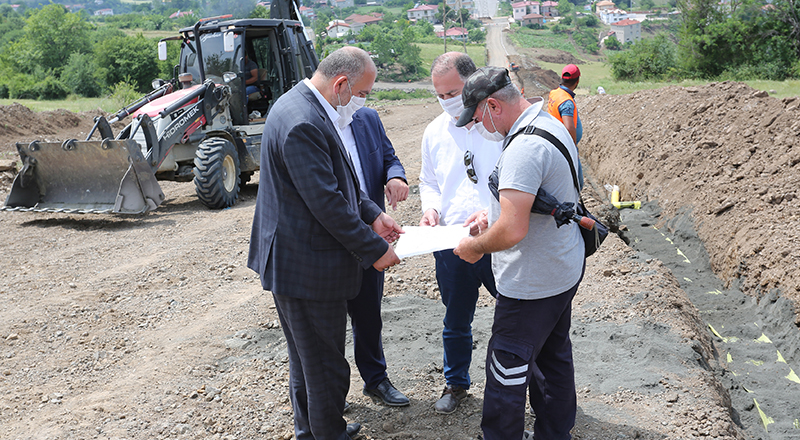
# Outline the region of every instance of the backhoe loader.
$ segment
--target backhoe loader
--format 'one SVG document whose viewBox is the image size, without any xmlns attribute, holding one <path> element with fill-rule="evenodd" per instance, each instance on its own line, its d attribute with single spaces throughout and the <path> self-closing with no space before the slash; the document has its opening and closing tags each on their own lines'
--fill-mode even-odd
<svg viewBox="0 0 800 440">
<path fill-rule="evenodd" d="M 240 188 L 259 168 L 260 145 L 266 115 L 277 98 L 315 71 L 318 61 L 312 42 L 307 40 L 302 23 L 298 19 L 296 0 L 272 1 L 271 16 L 284 19 L 231 19 L 227 16 L 204 19 L 157 44 L 159 59 L 165 59 L 169 40 L 181 41 L 180 57 L 170 80 L 154 79 L 152 92 L 107 118 L 98 117 L 86 140 L 16 143 L 23 164 L 2 209 L 8 211 L 140 214 L 156 209 L 165 199 L 158 180 L 193 181 L 200 201 L 210 208 L 227 208 L 236 203 Z M 258 65 L 257 91 L 246 94 L 245 55 Z M 111 125 L 129 116 L 132 121 L 115 136 Z"/>
</svg>

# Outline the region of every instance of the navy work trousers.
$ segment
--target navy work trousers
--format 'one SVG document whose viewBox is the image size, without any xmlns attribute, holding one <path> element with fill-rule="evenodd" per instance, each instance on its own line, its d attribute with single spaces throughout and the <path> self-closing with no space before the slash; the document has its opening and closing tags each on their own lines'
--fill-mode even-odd
<svg viewBox="0 0 800 440">
<path fill-rule="evenodd" d="M 494 320 L 486 360 L 486 382 L 484 398 L 483 416 L 481 424 L 485 440 L 505 440 L 522 438 L 524 429 L 526 392 L 530 393 L 530 402 L 536 416 L 534 435 L 536 440 L 571 440 L 570 431 L 574 425 L 576 414 L 576 395 L 571 341 L 569 335 L 571 320 L 571 303 L 580 283 L 580 279 L 574 287 L 556 296 L 535 300 L 517 300 L 500 295 L 496 304 Z"/>
<path fill-rule="evenodd" d="M 360 292 L 357 297 L 347 302 L 347 307 L 351 320 L 353 335 L 355 363 L 364 382 L 365 388 L 374 389 L 387 377 L 386 370 L 386 362 L 382 342 L 381 332 L 382 330 L 381 305 L 384 283 L 384 273 L 373 268 L 365 269 Z"/>
<path fill-rule="evenodd" d="M 469 390 L 471 380 L 469 374 L 473 345 L 472 330 L 471 325 L 473 320 L 480 287 L 483 283 L 492 296 L 497 296 L 494 277 L 492 272 L 490 255 L 485 255 L 477 262 L 473 264 L 466 262 L 454 254 L 452 248 L 434 253 L 436 264 L 436 275 L 443 303 L 446 308 L 443 333 L 444 361 L 444 373 L 447 384 Z"/>
</svg>

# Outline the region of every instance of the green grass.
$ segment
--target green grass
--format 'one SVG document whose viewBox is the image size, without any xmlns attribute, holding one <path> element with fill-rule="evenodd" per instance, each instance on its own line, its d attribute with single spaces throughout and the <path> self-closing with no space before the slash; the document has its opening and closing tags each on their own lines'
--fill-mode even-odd
<svg viewBox="0 0 800 440">
<path fill-rule="evenodd" d="M 534 30 L 522 27 L 518 27 L 514 32 L 508 34 L 508 36 L 518 48 L 534 48 L 555 49 L 570 53 L 576 56 L 579 55 L 574 45 L 570 42 L 566 33 L 560 34 L 554 34 L 550 29 Z"/>
<path fill-rule="evenodd" d="M 128 29 L 127 29 L 121 29 L 127 36 L 135 36 L 141 33 L 145 38 L 152 39 L 160 39 L 168 37 L 176 36 L 179 34 L 177 30 L 173 31 L 157 30 Z"/>
<path fill-rule="evenodd" d="M 372 6 L 361 6 L 356 9 L 356 13 L 362 15 L 366 15 L 377 10 L 377 9 L 381 8 L 385 11 L 394 14 L 401 14 L 405 15 L 406 11 L 401 7 Z"/>
<path fill-rule="evenodd" d="M 100 109 L 109 112 L 114 112 L 120 109 L 114 107 L 110 99 L 106 97 L 100 98 L 83 98 L 72 96 L 64 100 L 42 100 L 42 101 L 26 99 L 0 99 L 0 105 L 10 105 L 14 103 L 18 103 L 27 107 L 34 111 L 49 111 L 63 109 L 73 112 L 79 112 Z"/>
<path fill-rule="evenodd" d="M 422 67 L 429 71 L 433 60 L 438 56 L 444 53 L 444 47 L 443 43 L 438 44 L 426 43 L 413 43 L 421 48 L 421 57 L 423 62 Z M 484 45 L 474 45 L 467 43 L 467 53 L 473 60 L 478 67 L 482 67 L 486 65 L 486 53 Z M 447 47 L 447 51 L 463 51 L 463 43 L 452 40 L 448 40 Z"/>
<path fill-rule="evenodd" d="M 702 80 L 686 80 L 670 82 L 631 82 L 614 80 L 611 74 L 610 66 L 602 62 L 587 62 L 579 66 L 581 73 L 581 80 L 577 94 L 597 94 L 597 86 L 602 86 L 608 94 L 629 94 L 644 90 L 650 90 L 675 85 L 687 87 L 707 84 L 714 81 Z M 756 90 L 773 91 L 777 92 L 769 95 L 777 98 L 800 96 L 800 80 L 775 81 L 759 80 L 749 80 L 744 82 Z M 537 61 L 541 67 L 560 73 L 564 65 Z"/>
</svg>

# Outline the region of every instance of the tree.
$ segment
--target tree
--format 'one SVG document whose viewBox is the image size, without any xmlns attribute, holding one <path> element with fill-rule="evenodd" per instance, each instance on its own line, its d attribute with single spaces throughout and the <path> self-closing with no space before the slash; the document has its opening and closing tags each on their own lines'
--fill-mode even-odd
<svg viewBox="0 0 800 440">
<path fill-rule="evenodd" d="M 632 44 L 631 48 L 619 54 L 609 54 L 609 61 L 613 78 L 619 80 L 636 81 L 665 79 L 676 74 L 675 68 L 676 62 L 675 45 L 665 35 L 661 34 L 651 39 L 644 39 Z M 611 39 L 613 37 L 609 37 L 606 42 Z"/>
<path fill-rule="evenodd" d="M 616 35 L 611 35 L 604 40 L 604 44 L 607 49 L 616 51 L 621 49 L 621 45 L 620 41 L 616 38 Z"/>
<path fill-rule="evenodd" d="M 486 33 L 483 31 L 479 29 L 471 29 L 469 32 L 469 38 L 470 42 L 477 43 L 482 43 L 485 41 Z"/>
<path fill-rule="evenodd" d="M 86 97 L 95 97 L 100 95 L 101 87 L 95 75 L 97 71 L 97 67 L 94 62 L 93 56 L 89 54 L 83 54 L 75 52 L 71 55 L 69 60 L 62 73 L 61 78 L 64 84 L 72 93 Z"/>
<path fill-rule="evenodd" d="M 567 0 L 559 0 L 558 3 L 557 10 L 560 16 L 564 17 L 573 11 L 573 7 L 571 3 Z"/>
<path fill-rule="evenodd" d="M 30 73 L 32 66 L 39 66 L 59 72 L 63 69 L 72 53 L 86 53 L 90 51 L 89 29 L 90 25 L 84 21 L 76 14 L 68 13 L 63 5 L 55 4 L 49 4 L 30 16 L 24 29 L 23 46 L 23 53 L 18 54 L 24 72 Z"/>
<path fill-rule="evenodd" d="M 108 87 L 127 79 L 140 92 L 146 92 L 150 90 L 150 85 L 158 71 L 155 54 L 156 43 L 139 34 L 134 37 L 116 37 L 98 43 L 95 47 L 95 59 L 98 66 L 99 75 Z"/>
</svg>

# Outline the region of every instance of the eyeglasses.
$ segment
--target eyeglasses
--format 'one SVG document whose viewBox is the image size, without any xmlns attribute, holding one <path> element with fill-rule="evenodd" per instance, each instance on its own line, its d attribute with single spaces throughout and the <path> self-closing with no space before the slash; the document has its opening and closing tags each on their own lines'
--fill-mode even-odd
<svg viewBox="0 0 800 440">
<path fill-rule="evenodd" d="M 478 180 L 474 166 L 473 160 L 474 156 L 471 151 L 467 150 L 464 155 L 464 164 L 466 167 L 466 173 L 469 179 L 475 184 L 477 184 Z"/>
</svg>

